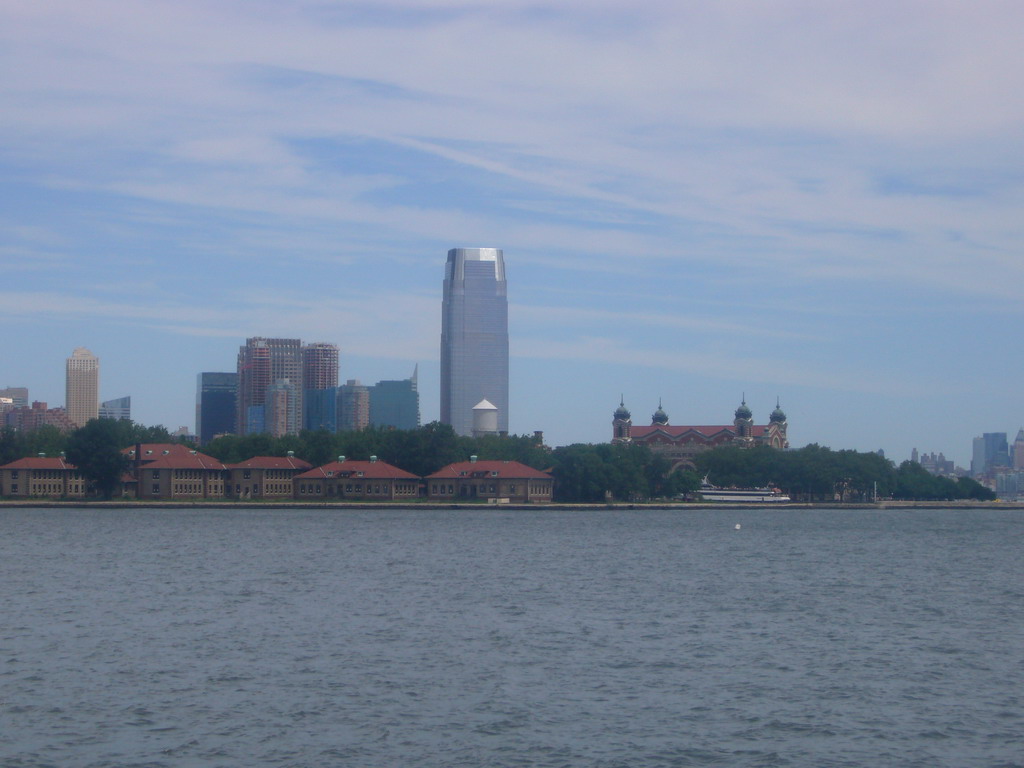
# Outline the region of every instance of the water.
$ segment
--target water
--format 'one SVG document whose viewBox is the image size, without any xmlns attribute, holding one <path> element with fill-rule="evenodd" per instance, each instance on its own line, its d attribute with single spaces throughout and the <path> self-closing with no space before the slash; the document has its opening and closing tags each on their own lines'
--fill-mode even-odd
<svg viewBox="0 0 1024 768">
<path fill-rule="evenodd" d="M 0 510 L 0 763 L 4 766 L 623 766 L 1012 766 L 1024 761 L 1024 578 L 1021 566 L 1024 514 L 1010 511 L 742 511 L 520 512 L 489 510 L 288 511 L 219 508 L 214 510 Z"/>
</svg>

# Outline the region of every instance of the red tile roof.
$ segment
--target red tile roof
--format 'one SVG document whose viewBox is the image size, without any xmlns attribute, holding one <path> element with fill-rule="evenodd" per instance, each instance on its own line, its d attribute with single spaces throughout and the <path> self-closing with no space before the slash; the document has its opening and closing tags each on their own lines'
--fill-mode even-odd
<svg viewBox="0 0 1024 768">
<path fill-rule="evenodd" d="M 62 458 L 56 457 L 52 458 L 44 457 L 26 457 L 7 464 L 0 467 L 0 469 L 31 470 L 77 470 L 76 466 L 68 463 Z"/>
<path fill-rule="evenodd" d="M 228 469 L 284 469 L 307 470 L 311 468 L 312 464 L 301 459 L 290 457 L 256 456 L 243 462 L 226 465 Z"/>
<path fill-rule="evenodd" d="M 296 475 L 294 479 L 315 479 L 334 478 L 350 476 L 371 479 L 406 479 L 419 480 L 418 476 L 381 461 L 363 461 L 347 460 L 343 462 L 335 461 Z"/>
<path fill-rule="evenodd" d="M 149 443 L 138 446 L 141 453 L 135 458 L 139 460 L 141 467 L 147 469 L 167 468 L 176 469 L 226 470 L 225 465 L 215 458 L 198 452 L 185 445 L 176 443 Z M 131 447 L 122 450 L 122 454 L 129 454 L 137 448 Z"/>
<path fill-rule="evenodd" d="M 180 443 L 144 443 L 137 445 L 129 446 L 128 448 L 122 449 L 122 453 L 129 454 L 138 448 L 140 451 L 139 459 L 146 460 L 165 454 L 169 454 L 190 453 L 192 449 Z"/>
<path fill-rule="evenodd" d="M 483 461 L 478 460 L 453 463 L 428 476 L 428 479 L 441 479 L 480 476 L 493 476 L 510 479 L 551 479 L 551 475 L 518 462 L 497 460 Z"/>
<path fill-rule="evenodd" d="M 634 439 L 647 437 L 656 432 L 662 432 L 674 439 L 692 431 L 708 438 L 723 432 L 736 434 L 736 427 L 732 425 L 711 425 L 685 426 L 653 425 L 651 426 L 634 426 L 630 428 L 630 436 Z M 766 426 L 752 426 L 752 437 L 764 436 Z"/>
</svg>

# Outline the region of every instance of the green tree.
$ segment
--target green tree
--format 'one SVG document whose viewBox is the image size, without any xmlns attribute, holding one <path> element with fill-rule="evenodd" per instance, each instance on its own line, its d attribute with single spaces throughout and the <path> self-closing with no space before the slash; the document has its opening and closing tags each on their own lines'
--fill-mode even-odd
<svg viewBox="0 0 1024 768">
<path fill-rule="evenodd" d="M 121 451 L 121 432 L 116 421 L 108 419 L 92 419 L 85 425 L 72 433 L 67 443 L 66 456 L 68 462 L 76 466 L 83 477 L 95 492 L 103 498 L 110 498 L 121 479 L 121 475 L 128 467 L 128 459 Z"/>
</svg>

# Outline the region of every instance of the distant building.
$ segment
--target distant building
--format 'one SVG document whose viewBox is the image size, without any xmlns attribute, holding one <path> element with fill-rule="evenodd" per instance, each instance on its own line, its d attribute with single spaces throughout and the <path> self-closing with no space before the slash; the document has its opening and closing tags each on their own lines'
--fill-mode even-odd
<svg viewBox="0 0 1024 768">
<path fill-rule="evenodd" d="M 337 345 L 317 342 L 305 345 L 302 349 L 303 369 L 302 383 L 305 390 L 320 390 L 338 387 L 339 367 L 339 351 Z"/>
<path fill-rule="evenodd" d="M 66 394 L 65 405 L 69 419 L 78 427 L 84 426 L 88 421 L 99 417 L 99 360 L 86 348 L 80 347 L 75 349 L 71 357 L 66 360 Z"/>
<path fill-rule="evenodd" d="M 405 430 L 415 429 L 420 426 L 420 417 L 418 383 L 418 365 L 411 378 L 403 380 L 382 380 L 369 389 L 369 424 L 376 427 L 388 427 Z"/>
<path fill-rule="evenodd" d="M 127 396 L 116 399 L 102 402 L 99 408 L 99 418 L 103 419 L 124 420 L 131 421 L 131 396 Z"/>
<path fill-rule="evenodd" d="M 653 415 L 651 426 L 633 426 L 630 413 L 622 400 L 613 415 L 612 428 L 612 443 L 634 443 L 648 446 L 651 450 L 664 456 L 676 467 L 693 467 L 693 458 L 700 452 L 727 445 L 742 447 L 765 445 L 780 450 L 788 449 L 789 445 L 787 437 L 788 423 L 786 415 L 778 404 L 771 414 L 767 425 L 755 425 L 751 409 L 746 405 L 745 398 L 734 413 L 733 424 L 726 425 L 671 426 L 667 414 L 660 403 Z"/>
<path fill-rule="evenodd" d="M 212 441 L 216 435 L 234 433 L 236 429 L 236 420 L 238 376 L 237 372 L 202 372 L 197 375 L 196 406 L 196 418 L 195 431 L 201 445 L 205 445 Z"/>
<path fill-rule="evenodd" d="M 1012 465 L 1015 470 L 1024 470 L 1024 428 L 1021 428 L 1018 433 L 1013 444 L 1012 451 Z"/>
<path fill-rule="evenodd" d="M 454 248 L 448 252 L 443 290 L 441 342 L 441 388 L 440 421 L 451 425 L 458 435 L 469 436 L 472 431 L 473 407 L 485 398 L 497 408 L 499 431 L 507 432 L 509 420 L 509 356 L 507 286 L 502 250 L 492 248 Z"/>
<path fill-rule="evenodd" d="M 325 430 L 332 433 L 338 430 L 338 387 L 332 387 L 325 389 L 307 389 L 304 394 L 303 401 L 304 414 L 303 419 L 304 428 L 310 430 Z"/>
<path fill-rule="evenodd" d="M 338 388 L 338 431 L 354 431 L 366 428 L 370 422 L 370 397 L 369 388 L 363 385 L 358 380 L 352 379 Z"/>
<path fill-rule="evenodd" d="M 300 399 L 297 394 L 296 387 L 288 378 L 277 380 L 267 388 L 265 397 L 264 410 L 265 421 L 264 430 L 275 437 L 297 434 L 300 430 L 300 413 L 299 409 Z"/>
<path fill-rule="evenodd" d="M 25 387 L 7 387 L 0 390 L 0 399 L 10 398 L 10 405 L 14 408 L 23 407 L 27 407 L 29 403 L 29 390 Z"/>
<path fill-rule="evenodd" d="M 289 396 L 296 402 L 285 409 L 302 414 L 303 374 L 304 363 L 301 339 L 250 337 L 239 350 L 237 365 L 238 383 L 236 405 L 236 420 L 239 434 L 249 434 L 257 421 L 251 408 L 265 406 L 268 389 L 277 382 L 287 379 L 292 386 Z M 298 432 L 299 424 L 297 418 L 292 424 L 291 434 Z M 263 420 L 265 425 L 268 414 L 264 411 Z"/>
<path fill-rule="evenodd" d="M 542 503 L 552 501 L 553 479 L 551 475 L 515 461 L 480 461 L 472 456 L 469 461 L 451 464 L 425 478 L 428 498 L 434 501 L 445 500 L 492 500 L 505 499 L 513 503 Z"/>
<path fill-rule="evenodd" d="M 35 401 L 29 406 L 14 408 L 8 410 L 3 414 L 4 424 L 19 431 L 28 432 L 33 431 L 45 425 L 53 426 L 62 432 L 71 432 L 79 427 L 71 421 L 64 408 L 49 409 L 47 402 Z"/>
<path fill-rule="evenodd" d="M 325 429 L 334 433 L 337 429 L 337 393 L 339 369 L 339 351 L 336 345 L 324 343 L 314 343 L 303 346 L 303 407 L 301 422 L 302 428 L 312 430 Z"/>
<path fill-rule="evenodd" d="M 1007 472 L 999 473 L 994 476 L 994 489 L 999 499 L 1005 501 L 1017 501 L 1024 500 L 1024 471 L 1013 470 Z"/>
<path fill-rule="evenodd" d="M 974 438 L 973 445 L 971 467 L 971 475 L 975 478 L 991 474 L 1001 468 L 1005 469 L 1010 467 L 1010 462 L 1007 438 L 1007 433 L 1002 432 L 996 433 L 985 433 L 980 437 Z"/>
<path fill-rule="evenodd" d="M 919 463 L 925 470 L 932 474 L 937 476 L 952 477 L 957 474 L 954 462 L 946 459 L 943 453 L 927 453 L 919 455 L 915 447 L 912 451 L 911 461 L 915 463 Z"/>
</svg>

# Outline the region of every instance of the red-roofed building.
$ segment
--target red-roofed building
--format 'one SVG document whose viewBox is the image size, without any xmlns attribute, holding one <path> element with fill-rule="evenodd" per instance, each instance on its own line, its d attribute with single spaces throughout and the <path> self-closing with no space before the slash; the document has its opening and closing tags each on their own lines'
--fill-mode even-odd
<svg viewBox="0 0 1024 768">
<path fill-rule="evenodd" d="M 469 461 L 451 464 L 426 478 L 428 498 L 434 501 L 478 499 L 506 499 L 513 503 L 551 502 L 554 481 L 551 475 L 515 461 L 481 461 L 472 456 Z"/>
<path fill-rule="evenodd" d="M 74 465 L 69 464 L 62 458 L 50 458 L 39 456 L 19 459 L 0 467 L 0 496 L 27 498 L 32 497 L 56 498 L 67 497 L 85 497 L 85 482 Z"/>
<path fill-rule="evenodd" d="M 312 468 L 310 463 L 290 455 L 285 457 L 257 456 L 243 462 L 227 465 L 226 497 L 238 499 L 292 499 L 294 489 L 292 480 L 295 476 Z"/>
<path fill-rule="evenodd" d="M 673 464 L 673 468 L 693 468 L 693 457 L 703 451 L 727 445 L 742 447 L 764 445 L 781 450 L 788 448 L 787 432 L 788 424 L 786 416 L 778 404 L 771 414 L 768 425 L 754 425 L 752 413 L 744 400 L 735 412 L 733 424 L 726 425 L 672 426 L 661 404 L 652 416 L 651 426 L 633 426 L 630 413 L 621 401 L 613 416 L 613 434 L 612 443 L 632 443 L 646 445 L 653 451 L 665 456 Z"/>
<path fill-rule="evenodd" d="M 354 461 L 340 457 L 339 461 L 331 462 L 295 476 L 294 481 L 294 498 L 301 500 L 342 500 L 387 501 L 417 498 L 420 493 L 421 481 L 419 477 L 373 457 L 368 461 Z"/>
<path fill-rule="evenodd" d="M 139 499 L 163 499 L 224 498 L 227 469 L 219 460 L 177 443 L 138 444 L 123 451 L 131 458 L 131 471 L 137 482 L 136 494 Z"/>
</svg>

